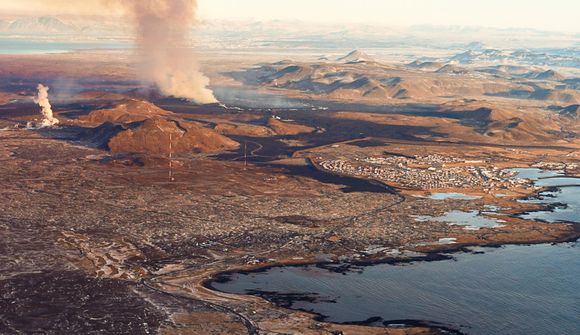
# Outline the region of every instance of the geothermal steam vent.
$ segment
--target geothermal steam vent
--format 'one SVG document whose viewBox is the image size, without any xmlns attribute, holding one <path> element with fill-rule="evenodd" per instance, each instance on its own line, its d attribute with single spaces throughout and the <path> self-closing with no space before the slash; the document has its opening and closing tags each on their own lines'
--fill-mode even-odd
<svg viewBox="0 0 580 335">
<path fill-rule="evenodd" d="M 53 114 L 52 107 L 49 100 L 48 95 L 49 88 L 41 84 L 37 86 L 38 92 L 37 96 L 34 98 L 34 102 L 38 104 L 41 108 L 41 111 L 43 118 L 42 122 L 36 127 L 42 128 L 55 126 L 55 125 L 59 124 L 59 120 L 54 117 Z"/>
</svg>

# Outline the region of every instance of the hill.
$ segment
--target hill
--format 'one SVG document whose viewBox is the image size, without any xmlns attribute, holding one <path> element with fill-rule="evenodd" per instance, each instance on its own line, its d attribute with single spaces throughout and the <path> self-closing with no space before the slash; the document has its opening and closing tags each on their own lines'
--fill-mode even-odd
<svg viewBox="0 0 580 335">
<path fill-rule="evenodd" d="M 326 96 L 332 99 L 351 99 L 355 98 L 368 99 L 401 99 L 407 97 L 407 89 L 403 87 L 401 78 L 396 77 L 390 78 L 374 78 L 366 72 L 373 69 L 385 69 L 375 64 L 371 65 L 360 63 L 340 67 L 332 64 L 299 64 L 287 66 L 273 73 L 262 77 L 263 83 L 277 87 L 306 92 Z"/>
<path fill-rule="evenodd" d="M 572 50 L 571 52 L 558 52 L 550 53 L 538 51 L 534 51 L 525 49 L 510 50 L 488 49 L 481 50 L 471 50 L 459 53 L 448 58 L 447 61 L 455 61 L 464 64 L 489 63 L 512 64 L 521 64 L 543 66 L 576 67 L 580 67 L 580 58 L 577 53 Z"/>
<path fill-rule="evenodd" d="M 465 68 L 458 66 L 454 64 L 447 64 L 442 67 L 435 72 L 440 73 L 456 75 L 467 75 L 472 73 L 473 72 Z"/>
<path fill-rule="evenodd" d="M 561 81 L 566 79 L 567 78 L 563 75 L 553 70 L 546 70 L 546 71 L 538 73 L 533 73 L 530 77 L 531 79 L 544 80 Z"/>
<path fill-rule="evenodd" d="M 275 118 L 269 118 L 268 123 L 268 127 L 273 130 L 274 133 L 278 135 L 296 135 L 306 133 L 313 133 L 316 129 L 308 126 L 296 124 L 288 122 L 285 122 Z"/>
<path fill-rule="evenodd" d="M 130 124 L 124 129 L 110 137 L 107 142 L 107 146 L 111 152 L 118 153 L 168 154 L 170 149 L 170 142 L 172 147 L 172 153 L 210 153 L 237 149 L 240 144 L 210 129 L 205 128 L 195 123 L 181 121 L 158 119 L 147 119 L 147 120 Z"/>
<path fill-rule="evenodd" d="M 177 115 L 171 112 L 162 109 L 147 101 L 132 99 L 123 99 L 112 108 L 93 111 L 88 115 L 81 118 L 81 122 L 100 125 L 95 128 L 89 129 L 84 132 L 81 139 L 90 143 L 94 146 L 116 153 L 131 153 L 164 154 L 169 153 L 169 138 L 172 138 L 173 153 L 209 153 L 235 149 L 238 147 L 238 143 L 212 129 L 206 128 L 196 123 L 177 119 Z"/>
<path fill-rule="evenodd" d="M 349 63 L 371 62 L 375 60 L 367 54 L 362 51 L 358 50 L 355 50 L 344 56 L 337 59 L 338 62 Z"/>
<path fill-rule="evenodd" d="M 440 69 L 444 67 L 446 64 L 442 62 L 433 62 L 429 61 L 425 62 L 418 61 L 414 61 L 414 62 L 407 64 L 407 67 L 417 69 L 428 71 L 435 71 Z"/>
<path fill-rule="evenodd" d="M 219 122 L 214 128 L 215 131 L 220 134 L 234 136 L 264 137 L 276 136 L 275 132 L 271 129 L 265 126 L 247 124 L 243 123 L 233 122 Z"/>
<path fill-rule="evenodd" d="M 119 102 L 113 107 L 109 109 L 96 110 L 85 116 L 80 118 L 81 121 L 100 124 L 105 122 L 116 123 L 129 123 L 137 121 L 142 121 L 150 118 L 159 117 L 165 117 L 172 116 L 173 113 L 162 109 L 149 102 L 135 99 L 124 99 Z"/>
<path fill-rule="evenodd" d="M 493 139 L 494 142 L 502 141 L 515 142 L 527 141 L 534 142 L 552 142 L 559 139 L 557 134 L 560 132 L 560 127 L 555 116 L 550 113 L 537 110 L 522 110 L 511 107 L 483 101 L 476 101 L 472 102 L 455 102 L 443 105 L 444 110 L 449 111 L 460 112 L 465 115 L 460 121 L 461 124 L 472 127 L 478 133 Z"/>
<path fill-rule="evenodd" d="M 532 66 L 510 65 L 495 65 L 493 66 L 479 67 L 474 70 L 482 73 L 486 73 L 501 77 L 508 78 L 528 78 L 531 73 L 538 73 L 537 67 Z"/>
<path fill-rule="evenodd" d="M 334 100 L 361 100 L 367 102 L 380 103 L 388 101 L 392 102 L 410 99 L 423 100 L 430 100 L 442 97 L 464 96 L 471 97 L 481 96 L 487 94 L 496 94 L 507 91 L 526 89 L 523 85 L 515 84 L 505 80 L 476 80 L 471 76 L 466 76 L 474 72 L 452 64 L 445 65 L 435 74 L 428 73 L 419 75 L 415 72 L 407 71 L 378 63 L 353 63 L 349 64 L 329 63 L 296 63 L 283 65 L 269 64 L 253 70 L 249 73 L 238 77 L 258 78 L 258 84 L 311 94 Z"/>
<path fill-rule="evenodd" d="M 482 100 L 490 97 L 541 101 L 552 104 L 565 105 L 578 103 L 579 91 L 572 88 L 575 83 L 566 81 L 557 82 L 561 77 L 557 72 L 532 66 L 508 65 L 491 65 L 480 67 L 464 66 L 452 63 L 425 62 L 415 61 L 403 67 L 373 62 L 338 63 L 334 62 L 290 62 L 262 64 L 258 67 L 234 73 L 234 78 L 250 85 L 257 85 L 275 88 L 298 98 L 313 98 L 348 101 L 357 101 L 373 104 L 382 104 L 386 103 L 399 104 L 413 100 L 417 102 L 438 103 L 464 98 Z"/>
<path fill-rule="evenodd" d="M 214 129 L 217 132 L 224 135 L 244 136 L 257 137 L 288 136 L 314 132 L 316 129 L 314 128 L 290 122 L 282 121 L 273 117 L 268 119 L 265 125 L 258 125 L 235 122 L 221 122 L 216 125 Z"/>
<path fill-rule="evenodd" d="M 574 104 L 580 104 L 580 91 L 576 90 L 566 89 L 562 90 L 542 89 L 538 89 L 530 95 L 530 98 L 538 100 L 549 101 L 559 104 L 565 104 L 563 105 Z"/>
</svg>

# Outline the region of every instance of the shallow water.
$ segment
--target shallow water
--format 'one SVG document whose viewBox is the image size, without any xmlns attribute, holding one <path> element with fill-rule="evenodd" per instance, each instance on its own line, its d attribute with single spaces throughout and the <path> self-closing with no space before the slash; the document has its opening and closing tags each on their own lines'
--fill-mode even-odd
<svg viewBox="0 0 580 335">
<path fill-rule="evenodd" d="M 468 212 L 460 211 L 451 211 L 440 217 L 424 216 L 420 216 L 416 217 L 416 221 L 428 221 L 445 222 L 454 225 L 465 226 L 465 229 L 470 230 L 477 230 L 481 228 L 495 228 L 502 227 L 501 223 L 503 223 L 503 221 L 487 217 L 481 215 L 479 211 L 472 211 Z"/>
<path fill-rule="evenodd" d="M 279 302 L 281 297 L 287 299 L 282 303 L 296 309 L 310 310 L 327 316 L 326 320 L 334 322 L 358 322 L 374 317 L 400 324 L 412 324 L 416 321 L 437 322 L 473 335 L 503 334 L 547 334 L 564 335 L 577 334 L 580 327 L 580 291 L 577 286 L 580 275 L 580 245 L 576 243 L 555 245 L 511 246 L 496 249 L 490 248 L 481 249 L 483 254 L 460 253 L 452 260 L 395 265 L 384 264 L 368 266 L 353 272 L 337 273 L 314 266 L 274 268 L 265 272 L 230 275 L 231 282 L 211 284 L 214 288 L 226 292 L 242 294 L 253 293 Z M 300 299 L 301 294 L 307 294 L 310 299 Z M 383 325 L 380 321 L 373 325 Z"/>
<path fill-rule="evenodd" d="M 450 192 L 452 193 L 434 193 L 428 197 L 430 198 L 428 199 L 437 200 L 445 200 L 449 199 L 460 200 L 476 200 L 481 198 L 481 196 L 473 196 L 460 193 Z"/>
</svg>

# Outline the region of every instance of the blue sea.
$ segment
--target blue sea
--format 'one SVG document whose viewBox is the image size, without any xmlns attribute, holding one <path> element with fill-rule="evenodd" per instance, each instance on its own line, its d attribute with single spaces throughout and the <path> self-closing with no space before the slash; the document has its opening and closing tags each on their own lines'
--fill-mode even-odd
<svg viewBox="0 0 580 335">
<path fill-rule="evenodd" d="M 80 50 L 101 49 L 128 49 L 132 48 L 132 43 L 125 41 L 112 41 L 108 40 L 98 41 L 66 41 L 44 40 L 36 38 L 26 38 L 4 37 L 0 36 L 0 54 L 35 54 L 58 53 L 62 53 Z"/>
</svg>

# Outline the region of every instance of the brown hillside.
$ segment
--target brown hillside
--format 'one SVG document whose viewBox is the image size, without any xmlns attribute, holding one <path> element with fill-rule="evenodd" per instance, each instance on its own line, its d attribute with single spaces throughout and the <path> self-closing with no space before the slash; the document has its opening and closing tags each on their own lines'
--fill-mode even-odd
<svg viewBox="0 0 580 335">
<path fill-rule="evenodd" d="M 227 135 L 241 136 L 260 137 L 268 137 L 276 135 L 273 130 L 269 128 L 264 126 L 252 125 L 240 123 L 227 122 L 223 122 L 217 124 L 214 130 L 220 134 Z"/>
<path fill-rule="evenodd" d="M 117 123 L 129 123 L 139 121 L 144 121 L 144 120 L 156 117 L 167 117 L 173 115 L 173 113 L 162 109 L 149 102 L 135 99 L 125 99 L 118 103 L 115 107 L 108 109 L 97 110 L 84 117 L 80 120 L 92 123 L 97 123 L 101 124 L 106 122 Z"/>
<path fill-rule="evenodd" d="M 555 103 L 568 105 L 569 104 L 580 104 L 580 91 L 576 90 L 568 89 L 563 90 L 541 90 L 534 92 L 531 96 L 532 98 L 540 100 L 550 101 Z"/>
<path fill-rule="evenodd" d="M 278 135 L 296 135 L 306 133 L 313 133 L 316 129 L 308 126 L 285 122 L 279 120 L 274 118 L 270 118 L 268 122 L 268 126 Z"/>
<path fill-rule="evenodd" d="M 516 109 L 483 101 L 478 102 L 464 103 L 453 103 L 447 104 L 444 108 L 449 111 L 461 112 L 465 112 L 465 117 L 461 120 L 461 124 L 473 127 L 475 131 L 487 137 L 492 138 L 496 141 L 523 142 L 521 141 L 542 142 L 547 142 L 556 141 L 560 138 L 556 134 L 560 131 L 560 127 L 557 116 L 539 109 Z"/>
<path fill-rule="evenodd" d="M 444 65 L 435 73 L 409 71 L 398 68 L 390 67 L 384 64 L 363 62 L 364 63 L 298 63 L 290 65 L 286 64 L 282 65 L 272 64 L 250 71 L 262 85 L 288 90 L 332 100 L 357 100 L 369 103 L 402 103 L 411 99 L 418 101 L 429 101 L 459 97 L 479 98 L 483 96 L 500 96 L 511 97 L 517 92 L 524 92 L 528 95 L 534 93 L 534 87 L 538 87 L 537 82 L 533 87 L 525 83 L 513 82 L 505 79 L 476 77 L 474 72 L 468 69 L 451 64 Z M 521 98 L 520 94 L 512 97 Z"/>
<path fill-rule="evenodd" d="M 285 122 L 274 118 L 269 118 L 266 126 L 255 125 L 231 122 L 224 122 L 218 123 L 214 129 L 217 132 L 221 134 L 228 135 L 259 137 L 284 136 L 289 136 L 307 133 L 311 133 L 315 131 L 315 128 L 310 127 L 289 122 Z"/>
<path fill-rule="evenodd" d="M 170 134 L 172 139 L 172 153 L 185 153 L 189 152 L 200 153 L 209 153 L 237 149 L 240 144 L 218 133 L 211 129 L 204 128 L 194 123 L 178 121 L 158 119 L 148 119 L 144 121 L 131 124 L 130 127 L 111 138 L 108 143 L 108 146 L 112 152 L 119 153 L 136 153 L 159 154 L 169 154 Z"/>
</svg>

